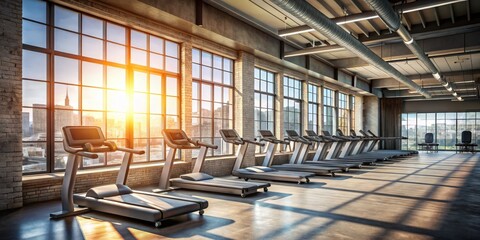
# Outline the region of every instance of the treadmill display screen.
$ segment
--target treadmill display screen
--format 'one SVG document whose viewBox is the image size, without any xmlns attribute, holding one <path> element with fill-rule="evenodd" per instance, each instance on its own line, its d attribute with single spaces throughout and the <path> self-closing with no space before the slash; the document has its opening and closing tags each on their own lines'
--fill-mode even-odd
<svg viewBox="0 0 480 240">
<path fill-rule="evenodd" d="M 178 132 L 174 132 L 170 134 L 171 139 L 175 141 L 178 140 L 184 140 L 185 138 L 182 133 Z"/>
<path fill-rule="evenodd" d="M 286 130 L 286 134 L 287 132 L 288 136 L 293 137 L 298 137 L 299 136 L 297 132 L 294 130 Z"/>
<path fill-rule="evenodd" d="M 82 128 L 80 129 L 70 129 L 70 132 L 73 140 L 90 140 L 101 139 L 101 137 L 97 129 L 95 128 Z"/>
<path fill-rule="evenodd" d="M 307 135 L 310 136 L 316 136 L 316 133 L 312 130 L 306 130 Z"/>
<path fill-rule="evenodd" d="M 258 130 L 258 131 L 262 137 L 272 137 L 274 136 L 272 132 L 268 130 Z"/>
<path fill-rule="evenodd" d="M 238 135 L 234 132 L 236 131 L 230 130 L 221 130 L 225 136 L 226 138 L 231 139 L 237 139 L 238 137 Z"/>
</svg>

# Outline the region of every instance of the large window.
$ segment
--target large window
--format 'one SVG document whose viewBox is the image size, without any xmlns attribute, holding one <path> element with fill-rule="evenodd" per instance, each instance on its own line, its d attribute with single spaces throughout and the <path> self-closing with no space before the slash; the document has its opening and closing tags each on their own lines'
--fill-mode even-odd
<svg viewBox="0 0 480 240">
<path fill-rule="evenodd" d="M 413 150 L 417 148 L 417 144 L 424 142 L 425 133 L 434 133 L 434 141 L 438 143 L 440 150 L 455 150 L 455 144 L 461 142 L 461 133 L 466 130 L 471 131 L 472 133 L 472 142 L 480 145 L 480 112 L 449 112 L 447 113 L 405 113 L 401 115 L 402 129 L 402 136 L 408 137 L 408 139 L 402 140 L 402 149 Z"/>
<path fill-rule="evenodd" d="M 254 87 L 255 91 L 254 102 L 255 109 L 254 122 L 255 120 L 254 128 L 255 134 L 258 134 L 258 130 L 269 130 L 274 132 L 275 122 L 275 82 L 274 73 L 260 68 L 255 68 L 254 73 Z"/>
<path fill-rule="evenodd" d="M 349 124 L 349 111 L 348 95 L 340 92 L 338 94 L 338 127 L 344 134 L 349 135 L 349 128 L 348 130 Z"/>
<path fill-rule="evenodd" d="M 22 124 L 23 150 L 23 169 L 25 173 L 38 172 L 50 172 L 65 168 L 67 156 L 63 149 L 61 127 L 68 125 L 91 125 L 100 126 L 108 139 L 115 141 L 118 145 L 145 149 L 147 154 L 134 158 L 135 162 L 159 160 L 164 159 L 165 154 L 161 131 L 164 127 L 179 127 L 178 89 L 179 81 L 179 45 L 156 36 L 138 31 L 57 5 L 41 1 L 23 1 L 23 120 Z M 122 159 L 119 153 L 100 154 L 98 159 L 83 158 L 80 168 L 120 164 Z"/>
<path fill-rule="evenodd" d="M 283 105 L 284 113 L 284 130 L 296 130 L 300 134 L 302 133 L 301 120 L 301 115 L 302 85 L 302 81 L 289 77 L 285 76 L 283 80 L 284 90 L 284 107 Z"/>
<path fill-rule="evenodd" d="M 218 149 L 208 152 L 208 156 L 216 156 L 233 154 L 233 150 L 231 146 L 223 141 L 220 135 L 219 130 L 223 128 L 233 128 L 233 60 L 205 51 L 197 49 L 193 49 L 192 55 L 193 59 L 192 72 L 193 81 L 192 84 L 192 138 L 218 145 Z M 198 150 L 193 152 L 195 158 L 198 152 Z"/>
<path fill-rule="evenodd" d="M 308 86 L 308 130 L 312 130 L 316 132 L 317 133 L 319 133 L 318 128 L 319 124 L 318 123 L 318 110 L 319 106 L 318 101 L 319 100 L 318 93 L 318 86 L 310 84 Z"/>
<path fill-rule="evenodd" d="M 323 129 L 321 130 L 328 131 L 332 134 L 335 134 L 334 129 L 335 119 L 335 92 L 332 90 L 324 87 L 323 92 Z"/>
</svg>

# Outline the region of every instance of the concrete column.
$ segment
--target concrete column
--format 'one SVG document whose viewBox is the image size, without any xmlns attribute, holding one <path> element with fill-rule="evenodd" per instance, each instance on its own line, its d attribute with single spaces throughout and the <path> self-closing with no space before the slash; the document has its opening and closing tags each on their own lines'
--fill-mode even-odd
<svg viewBox="0 0 480 240">
<path fill-rule="evenodd" d="M 235 76 L 234 92 L 235 102 L 235 128 L 240 135 L 245 138 L 253 139 L 255 135 L 253 124 L 254 124 L 254 70 L 255 66 L 254 64 L 255 56 L 247 52 L 239 51 L 238 58 L 235 62 L 235 70 L 234 68 Z M 250 166 L 255 165 L 255 146 L 250 146 L 246 154 L 243 166 Z"/>
<path fill-rule="evenodd" d="M 282 139 L 284 134 L 284 117 L 283 104 L 284 96 L 283 89 L 284 85 L 283 83 L 284 73 L 279 71 L 276 75 L 276 86 L 275 114 L 275 128 L 276 128 L 274 133 L 277 138 Z M 281 148 L 276 148 L 279 149 Z"/>
<path fill-rule="evenodd" d="M 358 130 L 363 129 L 363 97 L 361 97 L 355 96 L 355 126 L 353 126 L 356 132 L 358 133 Z"/>
<path fill-rule="evenodd" d="M 14 0 L 4 0 L 0 2 L 0 21 L 1 25 L 0 30 L 0 66 L 0 210 L 22 207 L 23 203 L 22 194 L 22 92 L 22 1 Z"/>
<path fill-rule="evenodd" d="M 187 41 L 181 44 L 181 70 L 182 74 L 181 83 L 181 128 L 185 131 L 187 135 L 191 136 L 192 130 L 192 46 L 191 41 Z M 187 161 L 191 161 L 192 155 L 192 150 L 182 150 L 182 160 Z"/>
<path fill-rule="evenodd" d="M 380 127 L 379 114 L 379 99 L 375 96 L 371 97 L 363 97 L 363 128 L 361 128 L 365 131 L 370 130 L 374 133 L 378 135 Z"/>
<path fill-rule="evenodd" d="M 302 124 L 301 129 L 299 133 L 302 137 L 304 134 L 304 132 L 308 127 L 308 85 L 309 83 L 308 76 L 306 76 L 306 80 L 304 81 L 302 81 L 302 114 Z"/>
</svg>

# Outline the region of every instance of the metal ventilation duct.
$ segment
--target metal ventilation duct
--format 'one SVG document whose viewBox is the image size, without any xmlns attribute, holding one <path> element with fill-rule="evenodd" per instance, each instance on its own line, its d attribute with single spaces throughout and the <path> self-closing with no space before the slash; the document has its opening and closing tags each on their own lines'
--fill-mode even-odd
<svg viewBox="0 0 480 240">
<path fill-rule="evenodd" d="M 406 77 L 374 53 L 367 47 L 345 31 L 335 23 L 305 1 L 301 0 L 273 0 L 271 1 L 317 31 L 323 34 L 333 41 L 354 53 L 364 60 L 388 74 L 400 82 L 415 90 L 427 98 L 431 98 L 431 95 L 425 90 L 411 80 Z"/>
<path fill-rule="evenodd" d="M 433 63 L 428 57 L 423 50 L 417 43 L 410 34 L 401 23 L 398 15 L 393 9 L 390 4 L 387 0 L 364 0 L 376 11 L 378 15 L 384 22 L 392 31 L 396 31 L 402 39 L 404 43 L 417 58 L 422 61 L 425 65 L 430 71 L 435 79 L 439 81 L 449 92 L 452 92 L 452 95 L 460 100 L 462 99 L 453 89 L 450 83 L 447 81 L 445 79 Z"/>
</svg>

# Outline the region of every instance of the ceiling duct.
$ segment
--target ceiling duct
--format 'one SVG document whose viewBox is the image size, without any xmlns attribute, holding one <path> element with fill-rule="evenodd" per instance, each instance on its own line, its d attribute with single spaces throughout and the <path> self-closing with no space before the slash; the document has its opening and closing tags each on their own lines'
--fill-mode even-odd
<svg viewBox="0 0 480 240">
<path fill-rule="evenodd" d="M 320 32 L 339 45 L 344 47 L 372 65 L 390 75 L 397 80 L 415 90 L 427 98 L 431 98 L 431 95 L 410 79 L 409 79 L 374 53 L 367 47 L 345 31 L 335 23 L 333 22 L 319 11 L 305 1 L 293 0 L 272 0 L 276 5 L 288 12 L 308 25 L 317 31 Z"/>
<path fill-rule="evenodd" d="M 441 75 L 439 71 L 433 63 L 428 57 L 424 51 L 417 43 L 406 29 L 401 23 L 399 16 L 393 9 L 390 4 L 387 0 L 364 0 L 376 11 L 378 15 L 391 30 L 397 32 L 402 39 L 404 43 L 417 58 L 422 61 L 425 65 L 430 71 L 434 78 L 440 82 L 453 96 L 459 100 L 463 99 L 453 90 L 452 84 L 445 80 L 445 77 Z"/>
</svg>

